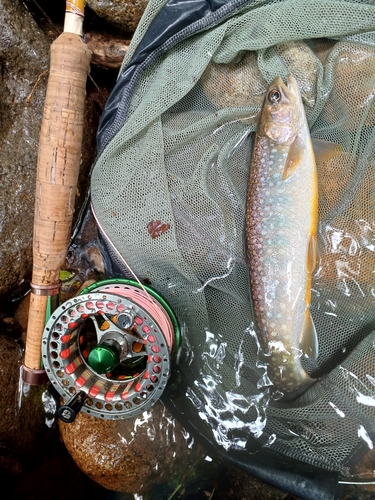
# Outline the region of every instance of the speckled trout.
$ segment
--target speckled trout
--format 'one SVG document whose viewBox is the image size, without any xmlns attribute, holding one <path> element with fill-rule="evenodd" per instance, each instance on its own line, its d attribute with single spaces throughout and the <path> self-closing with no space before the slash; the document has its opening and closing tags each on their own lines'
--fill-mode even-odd
<svg viewBox="0 0 375 500">
<path fill-rule="evenodd" d="M 318 194 L 316 165 L 310 135 L 299 90 L 295 79 L 289 74 L 286 86 L 280 77 L 276 78 L 267 89 L 260 116 L 252 156 L 246 204 L 246 234 L 250 273 L 251 293 L 258 339 L 263 354 L 267 363 L 267 373 L 273 388 L 283 393 L 285 399 L 291 399 L 304 391 L 313 381 L 302 367 L 301 358 L 305 356 L 316 358 L 318 353 L 317 337 L 310 310 L 312 276 L 318 262 L 317 241 Z"/>
</svg>

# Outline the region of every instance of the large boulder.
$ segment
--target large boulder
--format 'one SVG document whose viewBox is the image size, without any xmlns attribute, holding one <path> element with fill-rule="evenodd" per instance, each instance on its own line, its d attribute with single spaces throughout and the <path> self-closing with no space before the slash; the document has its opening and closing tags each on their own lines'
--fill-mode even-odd
<svg viewBox="0 0 375 500">
<path fill-rule="evenodd" d="M 102 17 L 111 24 L 123 31 L 133 33 L 135 30 L 148 2 L 147 0 L 87 0 L 87 4 L 98 16 Z"/>
<path fill-rule="evenodd" d="M 1 180 L 0 201 L 0 225 L 1 229 L 0 252 L 0 297 L 10 290 L 31 272 L 31 249 L 36 166 L 39 134 L 43 110 L 46 84 L 48 73 L 48 62 L 49 46 L 44 35 L 39 29 L 30 14 L 19 1 L 9 0 L 0 0 L 0 61 L 2 78 L 0 82 L 0 163 Z"/>
<path fill-rule="evenodd" d="M 137 417 L 124 420 L 102 420 L 80 412 L 73 424 L 58 423 L 63 441 L 79 468 L 96 482 L 107 489 L 120 492 L 142 494 L 151 490 L 154 485 L 176 480 L 193 473 L 198 463 L 206 457 L 203 449 L 199 446 L 159 400 L 150 410 Z"/>
<path fill-rule="evenodd" d="M 119 70 L 128 49 L 130 43 L 130 39 L 124 35 L 95 32 L 90 32 L 85 35 L 86 42 L 92 53 L 91 63 L 100 67 L 116 70 Z"/>
</svg>

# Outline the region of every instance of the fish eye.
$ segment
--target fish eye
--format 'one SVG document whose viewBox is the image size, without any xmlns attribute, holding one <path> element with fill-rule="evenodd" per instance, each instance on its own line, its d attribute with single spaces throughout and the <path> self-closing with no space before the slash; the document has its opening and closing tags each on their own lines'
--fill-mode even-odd
<svg viewBox="0 0 375 500">
<path fill-rule="evenodd" d="M 272 103 L 276 103 L 280 102 L 281 98 L 281 95 L 279 91 L 274 89 L 270 91 L 268 95 L 268 100 Z"/>
</svg>

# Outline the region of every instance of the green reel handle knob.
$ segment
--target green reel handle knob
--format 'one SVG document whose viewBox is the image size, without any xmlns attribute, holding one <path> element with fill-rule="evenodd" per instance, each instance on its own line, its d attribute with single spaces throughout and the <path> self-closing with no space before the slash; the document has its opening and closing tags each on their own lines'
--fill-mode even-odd
<svg viewBox="0 0 375 500">
<path fill-rule="evenodd" d="M 113 370 L 117 366 L 120 361 L 120 349 L 112 343 L 103 342 L 92 349 L 88 357 L 88 364 L 96 373 L 101 374 L 107 373 Z"/>
</svg>

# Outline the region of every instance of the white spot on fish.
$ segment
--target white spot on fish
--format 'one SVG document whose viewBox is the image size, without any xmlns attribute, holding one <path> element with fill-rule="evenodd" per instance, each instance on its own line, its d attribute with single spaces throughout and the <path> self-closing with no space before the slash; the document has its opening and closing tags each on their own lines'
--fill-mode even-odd
<svg viewBox="0 0 375 500">
<path fill-rule="evenodd" d="M 281 341 L 269 341 L 268 344 L 269 349 L 271 349 L 277 352 L 283 352 L 287 354 L 291 354 L 285 349 L 284 343 Z M 283 362 L 288 361 L 285 359 L 283 359 Z"/>
</svg>

